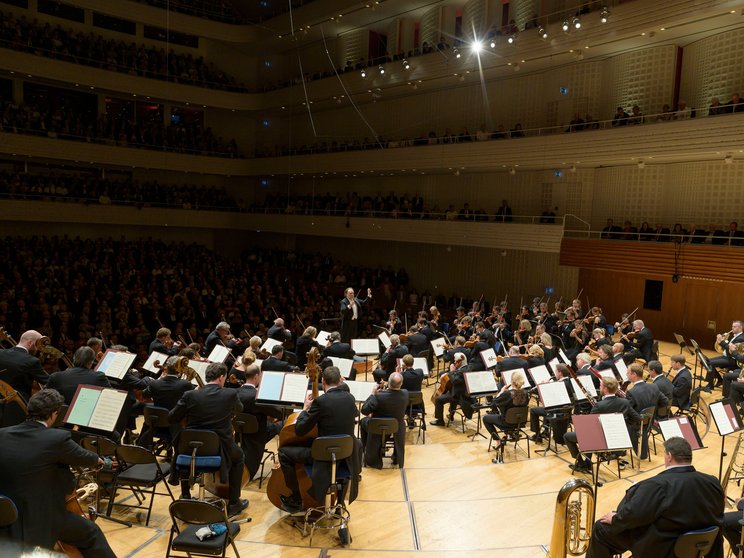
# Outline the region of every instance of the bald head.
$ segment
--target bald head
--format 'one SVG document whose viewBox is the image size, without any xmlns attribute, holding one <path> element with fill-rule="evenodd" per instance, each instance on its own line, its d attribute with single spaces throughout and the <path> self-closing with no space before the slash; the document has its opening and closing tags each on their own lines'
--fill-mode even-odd
<svg viewBox="0 0 744 558">
<path fill-rule="evenodd" d="M 30 354 L 35 354 L 36 350 L 36 343 L 43 335 L 37 331 L 33 330 L 28 330 L 22 334 L 18 342 L 17 346 L 22 347 L 29 351 Z"/>
<path fill-rule="evenodd" d="M 613 344 L 612 347 L 613 354 L 620 354 L 624 352 L 624 346 L 623 344 L 618 342 Z"/>
<path fill-rule="evenodd" d="M 390 390 L 400 390 L 403 382 L 403 378 L 401 374 L 397 372 L 393 372 L 390 376 L 388 380 L 388 385 Z"/>
</svg>

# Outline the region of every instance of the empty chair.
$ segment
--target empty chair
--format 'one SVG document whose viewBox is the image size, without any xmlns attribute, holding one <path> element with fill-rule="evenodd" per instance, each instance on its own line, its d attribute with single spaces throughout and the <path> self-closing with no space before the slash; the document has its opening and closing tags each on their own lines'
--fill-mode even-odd
<svg viewBox="0 0 744 558">
<path fill-rule="evenodd" d="M 173 556 L 184 556 L 184 554 L 174 555 L 173 552 L 185 553 L 186 556 L 225 556 L 227 546 L 231 545 L 237 558 L 241 557 L 234 542 L 235 537 L 240 531 L 240 527 L 237 523 L 228 521 L 225 510 L 213 503 L 193 500 L 178 500 L 171 503 L 169 509 L 172 521 L 166 554 L 166 558 Z M 196 535 L 197 531 L 205 526 L 213 529 L 220 525 L 223 532 L 211 537 L 201 540 Z M 179 527 L 178 521 L 186 524 L 186 527 Z"/>
</svg>

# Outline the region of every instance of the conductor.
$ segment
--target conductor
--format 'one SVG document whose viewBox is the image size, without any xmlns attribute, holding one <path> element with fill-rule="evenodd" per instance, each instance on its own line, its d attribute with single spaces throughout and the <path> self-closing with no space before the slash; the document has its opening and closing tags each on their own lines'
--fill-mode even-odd
<svg viewBox="0 0 744 558">
<path fill-rule="evenodd" d="M 361 313 L 361 308 L 366 302 L 372 298 L 372 292 L 370 288 L 367 289 L 367 298 L 363 299 L 359 299 L 355 295 L 354 289 L 349 287 L 344 292 L 344 297 L 341 301 L 340 305 L 341 321 L 341 338 L 342 342 L 347 343 L 352 339 L 357 337 L 359 320 Z"/>
</svg>

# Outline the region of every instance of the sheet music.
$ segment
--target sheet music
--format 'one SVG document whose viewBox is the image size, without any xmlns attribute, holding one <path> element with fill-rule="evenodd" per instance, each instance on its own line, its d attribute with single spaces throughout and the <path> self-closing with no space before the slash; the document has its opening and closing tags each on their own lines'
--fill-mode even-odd
<svg viewBox="0 0 744 558">
<path fill-rule="evenodd" d="M 130 368 L 137 355 L 133 353 L 118 351 L 107 351 L 106 355 L 101 363 L 97 368 L 97 371 L 102 372 L 107 376 L 114 378 L 121 379 Z"/>
<path fill-rule="evenodd" d="M 544 407 L 547 408 L 572 405 L 565 383 L 562 381 L 557 381 L 538 385 L 537 388 Z"/>
<path fill-rule="evenodd" d="M 347 380 L 343 383 L 348 386 L 351 393 L 357 402 L 365 402 L 371 394 L 373 388 L 376 384 L 374 382 L 354 381 Z"/>
<path fill-rule="evenodd" d="M 667 440 L 672 437 L 679 437 L 684 438 L 682 431 L 678 422 L 674 418 L 670 418 L 670 419 L 658 422 L 659 427 L 662 433 L 664 440 Z"/>
<path fill-rule="evenodd" d="M 352 359 L 348 359 L 337 357 L 329 357 L 332 362 L 334 366 L 338 367 L 342 376 L 348 379 L 351 373 L 354 361 Z"/>
<path fill-rule="evenodd" d="M 559 357 L 555 357 L 549 361 L 548 365 L 550 369 L 555 374 L 556 366 L 561 363 L 560 362 L 558 358 Z"/>
<path fill-rule="evenodd" d="M 735 430 L 722 402 L 711 403 L 709 407 L 720 435 L 723 436 L 731 433 Z"/>
<path fill-rule="evenodd" d="M 208 356 L 207 360 L 214 363 L 222 363 L 226 360 L 230 353 L 230 349 L 224 345 L 218 344 L 213 349 Z"/>
<path fill-rule="evenodd" d="M 254 363 L 257 367 L 258 365 L 258 369 L 261 370 L 261 366 L 263 366 L 264 359 L 260 358 L 258 358 L 252 362 Z"/>
<path fill-rule="evenodd" d="M 379 355 L 379 343 L 377 338 L 372 339 L 352 339 L 351 342 L 352 348 L 356 353 L 358 355 Z"/>
<path fill-rule="evenodd" d="M 269 353 L 271 354 L 274 346 L 283 344 L 282 342 L 275 339 L 269 338 L 267 338 L 260 348 L 260 350 L 265 350 Z"/>
<path fill-rule="evenodd" d="M 195 370 L 198 376 L 202 379 L 203 383 L 206 383 L 206 370 L 210 363 L 210 362 L 205 361 L 189 360 L 189 367 Z M 196 381 L 195 377 L 192 381 L 193 384 L 198 385 L 197 379 Z"/>
<path fill-rule="evenodd" d="M 421 369 L 424 373 L 424 377 L 429 377 L 430 373 L 427 362 L 427 359 L 423 357 L 414 357 L 413 368 L 416 369 Z"/>
<path fill-rule="evenodd" d="M 76 425 L 87 426 L 94 411 L 99 398 L 101 394 L 101 390 L 95 389 L 91 389 L 80 386 L 77 391 L 73 404 L 68 411 L 65 422 Z"/>
<path fill-rule="evenodd" d="M 627 372 L 627 366 L 623 359 L 621 358 L 614 363 L 615 368 L 623 382 L 628 381 Z"/>
<path fill-rule="evenodd" d="M 531 376 L 535 383 L 538 384 L 548 382 L 552 379 L 550 373 L 545 365 L 540 365 L 528 369 Z"/>
<path fill-rule="evenodd" d="M 490 371 L 478 371 L 474 372 L 467 372 L 463 374 L 469 395 L 477 394 L 498 392 L 498 387 L 492 372 Z"/>
<path fill-rule="evenodd" d="M 578 376 L 578 380 L 584 387 L 588 393 L 594 397 L 598 396 L 597 395 L 596 389 L 590 376 L 583 376 Z M 571 378 L 571 381 L 575 397 L 577 401 L 584 401 L 587 399 L 580 387 L 576 379 Z"/>
<path fill-rule="evenodd" d="M 284 375 L 284 384 L 282 389 L 280 401 L 298 403 L 303 403 L 308 392 L 308 378 L 303 374 L 288 373 Z"/>
<path fill-rule="evenodd" d="M 326 347 L 328 343 L 331 333 L 323 330 L 321 330 L 317 335 L 315 339 L 318 344 L 322 347 Z"/>
<path fill-rule="evenodd" d="M 562 348 L 559 348 L 559 354 L 561 359 L 564 364 L 570 365 L 570 360 L 567 356 Z"/>
<path fill-rule="evenodd" d="M 160 374 L 160 370 L 153 365 L 158 360 L 160 365 L 164 365 L 169 355 L 164 354 L 157 351 L 153 351 L 149 356 L 145 363 L 143 364 L 142 368 L 154 374 Z"/>
<path fill-rule="evenodd" d="M 624 417 L 622 413 L 613 413 L 611 414 L 601 414 L 598 418 L 602 427 L 607 445 L 607 449 L 624 449 L 631 448 L 632 445 Z"/>
<path fill-rule="evenodd" d="M 390 338 L 387 332 L 383 331 L 378 336 L 378 338 L 382 343 L 385 348 L 386 349 L 390 347 L 392 343 L 391 342 Z"/>
<path fill-rule="evenodd" d="M 495 367 L 498 363 L 498 361 L 494 349 L 490 348 L 480 352 L 480 356 L 483 361 L 484 365 L 489 369 Z"/>
<path fill-rule="evenodd" d="M 88 424 L 89 427 L 108 432 L 112 432 L 116 429 L 116 425 L 128 393 L 111 389 L 104 389 L 100 394 L 96 405 Z"/>
<path fill-rule="evenodd" d="M 445 348 L 446 343 L 444 338 L 438 338 L 430 341 L 430 343 L 434 352 L 435 356 L 440 357 L 444 354 Z"/>
<path fill-rule="evenodd" d="M 267 371 L 262 373 L 260 382 L 256 398 L 258 400 L 277 401 L 281 400 L 282 389 L 285 373 L 274 371 Z"/>
<path fill-rule="evenodd" d="M 522 372 L 525 379 L 525 383 L 523 387 L 525 389 L 532 386 L 530 379 L 528 375 L 524 373 L 524 370 L 520 368 L 521 369 L 506 370 L 501 372 L 503 381 L 507 385 L 511 385 L 511 379 L 512 375 L 516 372 Z"/>
</svg>

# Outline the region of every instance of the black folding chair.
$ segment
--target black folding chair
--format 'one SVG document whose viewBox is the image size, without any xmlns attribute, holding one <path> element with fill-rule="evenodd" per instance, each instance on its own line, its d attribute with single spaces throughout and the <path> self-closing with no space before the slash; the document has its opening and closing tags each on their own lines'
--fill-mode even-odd
<svg viewBox="0 0 744 558">
<path fill-rule="evenodd" d="M 166 558 L 173 556 L 180 556 L 185 558 L 184 554 L 174 555 L 173 552 L 184 553 L 186 557 L 197 556 L 204 556 L 209 557 L 220 556 L 224 557 L 228 545 L 232 546 L 236 558 L 240 557 L 238 550 L 234 542 L 235 538 L 240 531 L 240 526 L 236 523 L 228 521 L 225 510 L 212 503 L 195 500 L 176 500 L 170 504 L 169 510 L 172 522 L 166 554 Z M 202 540 L 197 536 L 197 532 L 204 527 L 212 527 L 221 524 L 224 528 L 224 532 Z M 186 526 L 179 526 L 178 522 L 186 523 Z"/>
<path fill-rule="evenodd" d="M 423 436 L 423 442 L 425 445 L 426 437 L 426 413 L 423 399 L 423 395 L 421 391 L 409 391 L 409 396 L 407 412 L 407 419 L 409 428 L 418 428 L 417 440 Z"/>
</svg>

